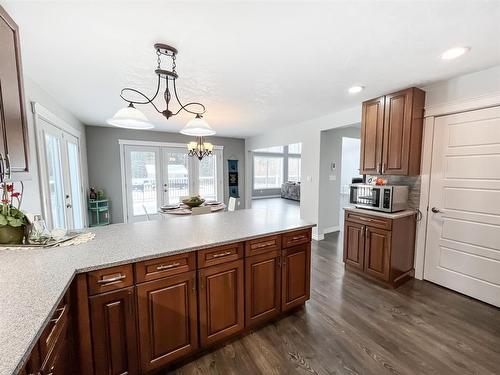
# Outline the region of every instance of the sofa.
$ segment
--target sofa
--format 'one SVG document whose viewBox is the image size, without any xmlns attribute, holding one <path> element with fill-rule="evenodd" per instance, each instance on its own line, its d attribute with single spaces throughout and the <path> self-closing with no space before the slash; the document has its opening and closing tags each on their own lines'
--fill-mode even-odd
<svg viewBox="0 0 500 375">
<path fill-rule="evenodd" d="M 281 185 L 281 198 L 293 200 L 298 201 L 300 201 L 300 182 L 286 182 Z"/>
</svg>

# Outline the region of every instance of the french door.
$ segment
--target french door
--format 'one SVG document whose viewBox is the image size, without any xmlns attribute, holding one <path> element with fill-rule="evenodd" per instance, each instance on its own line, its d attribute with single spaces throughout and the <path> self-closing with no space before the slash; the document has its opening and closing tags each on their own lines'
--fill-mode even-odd
<svg viewBox="0 0 500 375">
<path fill-rule="evenodd" d="M 77 137 L 61 129 L 43 118 L 39 117 L 37 122 L 38 132 L 37 136 L 40 165 L 40 179 L 42 187 L 44 217 L 49 228 L 81 229 L 85 226 L 83 190 L 81 171 L 80 143 Z"/>
<path fill-rule="evenodd" d="M 158 211 L 161 205 L 178 203 L 185 197 L 198 194 L 206 199 L 221 200 L 223 196 L 222 171 L 222 150 L 216 149 L 213 156 L 204 157 L 202 161 L 188 156 L 184 144 L 178 147 L 168 146 L 127 145 L 123 146 L 124 174 L 124 184 L 123 188 L 125 197 L 127 221 L 132 222 L 158 217 Z"/>
</svg>

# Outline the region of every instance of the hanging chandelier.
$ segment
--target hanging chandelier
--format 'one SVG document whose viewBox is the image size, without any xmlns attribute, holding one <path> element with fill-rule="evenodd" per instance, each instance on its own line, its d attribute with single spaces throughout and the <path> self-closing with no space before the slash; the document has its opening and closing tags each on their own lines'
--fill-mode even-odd
<svg viewBox="0 0 500 375">
<path fill-rule="evenodd" d="M 124 101 L 128 102 L 128 106 L 117 111 L 113 118 L 106 120 L 108 124 L 124 128 L 133 129 L 150 129 L 155 126 L 150 123 L 145 115 L 134 106 L 151 104 L 157 112 L 161 114 L 167 119 L 177 115 L 182 111 L 195 115 L 194 119 L 190 120 L 180 132 L 183 134 L 196 137 L 196 141 L 187 144 L 189 156 L 196 156 L 200 160 L 205 156 L 211 155 L 213 147 L 210 143 L 205 143 L 203 137 L 217 134 L 202 117 L 206 110 L 205 106 L 201 103 L 197 102 L 182 103 L 177 92 L 176 83 L 178 76 L 176 69 L 176 61 L 177 49 L 166 44 L 158 43 L 154 45 L 157 57 L 157 65 L 155 72 L 158 78 L 155 94 L 151 98 L 146 95 L 137 89 L 126 87 L 121 90 L 120 96 Z M 164 85 L 163 96 L 166 108 L 161 111 L 153 101 L 159 96 L 162 85 Z M 170 58 L 172 62 L 171 70 L 162 69 L 161 65 L 163 56 Z M 174 113 L 171 106 L 172 99 L 175 99 L 179 107 Z M 137 95 L 143 98 L 142 100 L 133 100 L 132 97 L 126 95 Z"/>
</svg>

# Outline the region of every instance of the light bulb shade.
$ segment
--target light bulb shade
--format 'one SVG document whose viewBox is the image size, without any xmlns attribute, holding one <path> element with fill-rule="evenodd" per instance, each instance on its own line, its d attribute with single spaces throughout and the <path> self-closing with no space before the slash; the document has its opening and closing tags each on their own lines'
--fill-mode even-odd
<svg viewBox="0 0 500 375">
<path fill-rule="evenodd" d="M 115 115 L 111 119 L 107 120 L 108 124 L 123 128 L 132 129 L 149 129 L 154 128 L 154 125 L 149 122 L 145 115 L 131 104 L 129 106 L 121 109 L 117 111 Z"/>
<path fill-rule="evenodd" d="M 196 150 L 197 148 L 197 142 L 189 142 L 187 145 L 188 150 Z"/>
<path fill-rule="evenodd" d="M 210 152 L 214 151 L 213 150 L 213 145 L 210 143 L 205 142 L 204 145 L 204 149 Z"/>
<path fill-rule="evenodd" d="M 198 114 L 195 119 L 190 120 L 186 125 L 186 126 L 179 132 L 186 135 L 199 137 L 200 136 L 209 136 L 217 134 L 204 119 Z"/>
</svg>

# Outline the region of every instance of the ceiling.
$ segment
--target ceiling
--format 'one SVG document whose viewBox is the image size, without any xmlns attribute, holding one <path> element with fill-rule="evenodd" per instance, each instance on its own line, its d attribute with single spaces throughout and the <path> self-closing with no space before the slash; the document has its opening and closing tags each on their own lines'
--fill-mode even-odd
<svg viewBox="0 0 500 375">
<path fill-rule="evenodd" d="M 412 85 L 419 86 L 500 63 L 500 1 L 298 1 L 202 1 L 24 1 L 0 1 L 20 26 L 25 73 L 87 125 L 101 125 L 125 104 L 119 97 L 120 88 L 130 85 L 151 94 L 155 88 L 156 56 L 152 46 L 156 42 L 168 43 L 178 48 L 178 92 L 184 101 L 199 100 L 207 106 L 206 119 L 221 136 L 247 137 L 357 105 L 364 99 Z M 150 108 L 141 108 L 158 130 L 177 131 L 191 118 L 186 115 L 167 120 Z M 440 59 L 440 53 L 453 46 L 471 46 L 471 52 L 456 60 L 446 61 Z M 347 88 L 356 84 L 367 87 L 358 95 L 347 94 Z"/>
</svg>

